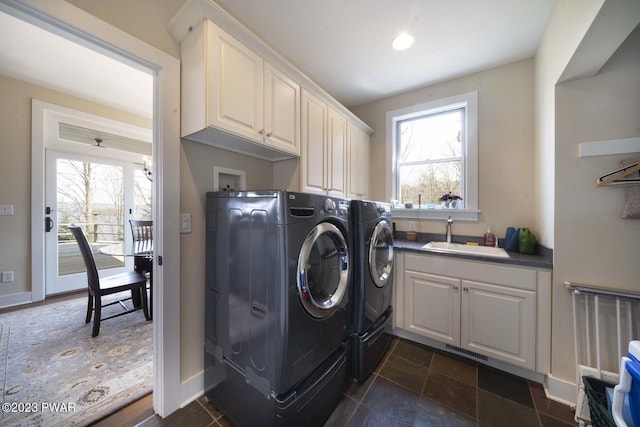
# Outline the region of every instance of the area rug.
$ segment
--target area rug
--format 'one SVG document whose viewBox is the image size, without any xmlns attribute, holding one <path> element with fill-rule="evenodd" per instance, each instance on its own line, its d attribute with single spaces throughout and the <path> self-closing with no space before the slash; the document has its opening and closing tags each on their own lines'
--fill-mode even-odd
<svg viewBox="0 0 640 427">
<path fill-rule="evenodd" d="M 87 298 L 83 297 L 0 315 L 0 385 L 2 389 L 2 406 L 0 426 L 59 426 L 88 425 L 152 391 L 153 354 L 152 343 L 152 322 L 146 321 L 143 314 L 139 311 L 102 322 L 99 335 L 91 338 L 92 323 L 85 324 Z M 108 316 L 108 310 L 120 310 L 117 305 L 103 309 L 103 317 Z"/>
</svg>

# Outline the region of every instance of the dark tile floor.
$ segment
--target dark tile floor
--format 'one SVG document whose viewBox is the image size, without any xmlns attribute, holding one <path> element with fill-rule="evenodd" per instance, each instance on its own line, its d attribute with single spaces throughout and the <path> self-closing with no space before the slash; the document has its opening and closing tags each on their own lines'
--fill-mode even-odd
<svg viewBox="0 0 640 427">
<path fill-rule="evenodd" d="M 467 359 L 439 351 L 402 339 L 395 339 L 386 357 L 371 377 L 364 384 L 352 384 L 341 402 L 326 422 L 324 427 L 343 426 L 373 426 L 455 427 L 459 426 L 502 427 L 525 426 L 563 427 L 574 426 L 573 413 L 568 407 L 547 399 L 541 385 L 476 363 Z M 163 420 L 158 417 L 147 418 L 140 426 L 231 426 L 229 422 L 219 410 L 201 398 Z"/>
</svg>

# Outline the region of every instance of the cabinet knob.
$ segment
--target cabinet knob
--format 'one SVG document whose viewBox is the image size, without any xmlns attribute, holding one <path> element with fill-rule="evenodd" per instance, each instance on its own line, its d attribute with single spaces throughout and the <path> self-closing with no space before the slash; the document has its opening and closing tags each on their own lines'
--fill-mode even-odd
<svg viewBox="0 0 640 427">
<path fill-rule="evenodd" d="M 268 138 L 271 138 L 273 134 L 270 130 L 270 132 L 267 132 L 266 135 Z"/>
<path fill-rule="evenodd" d="M 259 132 L 260 135 L 264 135 L 265 134 L 265 130 L 263 129 L 262 128 Z"/>
<path fill-rule="evenodd" d="M 457 286 L 453 286 L 453 289 L 456 291 L 458 291 L 459 287 L 456 285 Z"/>
<path fill-rule="evenodd" d="M 469 288 L 465 287 L 463 289 L 464 292 L 469 292 Z"/>
</svg>

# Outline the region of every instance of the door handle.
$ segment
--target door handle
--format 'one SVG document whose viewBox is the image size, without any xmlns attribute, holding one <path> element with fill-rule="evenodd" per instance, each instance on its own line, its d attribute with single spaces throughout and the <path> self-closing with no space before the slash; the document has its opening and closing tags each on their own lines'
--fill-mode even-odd
<svg viewBox="0 0 640 427">
<path fill-rule="evenodd" d="M 54 225 L 54 221 L 49 217 L 45 217 L 45 232 L 49 232 L 52 230 Z"/>
</svg>

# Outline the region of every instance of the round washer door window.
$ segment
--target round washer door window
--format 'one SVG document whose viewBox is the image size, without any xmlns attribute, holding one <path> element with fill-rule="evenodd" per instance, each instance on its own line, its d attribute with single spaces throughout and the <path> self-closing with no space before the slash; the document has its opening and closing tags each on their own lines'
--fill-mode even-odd
<svg viewBox="0 0 640 427">
<path fill-rule="evenodd" d="M 347 291 L 349 276 L 349 256 L 347 243 L 342 232 L 333 224 L 326 222 L 321 222 L 307 235 L 298 258 L 297 285 L 300 299 L 304 307 L 315 318 L 325 318 L 330 316 L 337 310 Z"/>
<path fill-rule="evenodd" d="M 369 248 L 369 272 L 375 285 L 380 288 L 384 287 L 390 280 L 393 264 L 393 239 L 392 228 L 387 221 L 380 221 L 375 227 L 371 237 Z"/>
</svg>

